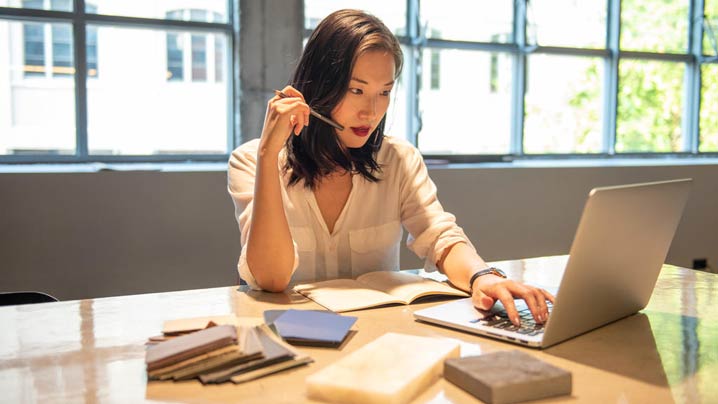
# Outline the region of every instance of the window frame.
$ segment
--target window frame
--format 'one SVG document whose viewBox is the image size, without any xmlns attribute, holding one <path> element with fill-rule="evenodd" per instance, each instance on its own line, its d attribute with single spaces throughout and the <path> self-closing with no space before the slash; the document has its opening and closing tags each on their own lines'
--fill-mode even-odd
<svg viewBox="0 0 718 404">
<path fill-rule="evenodd" d="M 6 7 L 0 7 L 0 19 L 20 23 L 70 23 L 72 26 L 74 74 L 68 77 L 74 79 L 75 89 L 75 118 L 76 138 L 75 153 L 71 155 L 38 154 L 0 155 L 0 163 L 80 163 L 103 162 L 114 163 L 151 162 L 186 162 L 190 161 L 207 162 L 226 161 L 238 138 L 239 128 L 239 118 L 236 113 L 236 96 L 239 92 L 238 67 L 237 47 L 239 34 L 238 19 L 235 14 L 238 9 L 238 0 L 227 0 L 227 22 L 202 22 L 86 13 L 86 0 L 73 0 L 73 11 L 63 11 Z M 145 155 L 112 155 L 90 154 L 88 150 L 87 82 L 88 74 L 87 69 L 86 34 L 88 25 L 113 27 L 187 31 L 193 33 L 210 34 L 215 33 L 227 36 L 227 57 L 225 61 L 228 84 L 227 89 L 228 106 L 227 123 L 227 149 L 224 154 L 167 154 Z"/>
<path fill-rule="evenodd" d="M 606 0 L 606 42 L 604 48 L 584 48 L 545 46 L 529 42 L 527 32 L 527 0 L 514 2 L 514 20 L 512 38 L 507 42 L 486 42 L 460 41 L 427 37 L 421 28 L 420 2 L 416 0 L 406 0 L 406 35 L 397 36 L 408 51 L 405 55 L 404 74 L 410 94 L 417 94 L 409 100 L 407 107 L 407 139 L 420 148 L 419 134 L 421 126 L 421 117 L 419 113 L 419 73 L 424 50 L 458 49 L 506 54 L 514 60 L 512 79 L 510 152 L 506 154 L 446 154 L 422 153 L 427 160 L 448 163 L 509 162 L 515 160 L 616 159 L 686 158 L 717 157 L 718 152 L 699 152 L 699 120 L 701 93 L 701 65 L 708 63 L 718 63 L 718 58 L 703 54 L 703 20 L 704 0 L 688 0 L 688 47 L 684 53 L 666 53 L 620 50 L 620 0 Z M 602 150 L 598 153 L 562 153 L 528 154 L 524 152 L 524 140 L 525 102 L 528 56 L 538 54 L 580 57 L 598 57 L 603 60 L 604 68 L 602 123 Z M 616 152 L 616 135 L 618 95 L 618 74 L 619 62 L 624 59 L 642 59 L 686 64 L 686 79 L 683 89 L 686 100 L 683 106 L 682 132 L 684 136 L 682 150 L 675 152 Z M 307 39 L 313 30 L 305 28 L 303 38 Z"/>
</svg>

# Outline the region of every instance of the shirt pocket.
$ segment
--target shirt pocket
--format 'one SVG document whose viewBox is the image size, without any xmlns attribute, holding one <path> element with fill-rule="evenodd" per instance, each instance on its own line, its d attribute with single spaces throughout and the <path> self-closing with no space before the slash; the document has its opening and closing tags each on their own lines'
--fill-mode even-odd
<svg viewBox="0 0 718 404">
<path fill-rule="evenodd" d="M 354 277 L 358 276 L 366 272 L 382 270 L 399 270 L 399 251 L 400 243 L 403 233 L 400 221 L 393 221 L 377 226 L 354 230 L 349 232 L 349 238 L 351 253 L 352 272 Z"/>
</svg>

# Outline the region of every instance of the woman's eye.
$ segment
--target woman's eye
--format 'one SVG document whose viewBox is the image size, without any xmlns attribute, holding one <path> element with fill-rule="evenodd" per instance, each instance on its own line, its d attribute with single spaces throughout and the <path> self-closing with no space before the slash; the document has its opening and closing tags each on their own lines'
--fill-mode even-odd
<svg viewBox="0 0 718 404">
<path fill-rule="evenodd" d="M 356 88 L 350 88 L 349 91 L 350 92 L 353 94 L 358 95 L 360 95 L 364 92 L 360 89 Z"/>
<path fill-rule="evenodd" d="M 381 93 L 382 96 L 390 96 L 392 90 L 386 90 Z"/>
</svg>

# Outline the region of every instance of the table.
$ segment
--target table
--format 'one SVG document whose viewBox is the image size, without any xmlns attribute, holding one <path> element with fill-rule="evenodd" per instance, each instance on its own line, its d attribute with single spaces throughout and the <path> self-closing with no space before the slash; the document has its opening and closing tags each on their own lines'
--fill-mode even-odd
<svg viewBox="0 0 718 404">
<path fill-rule="evenodd" d="M 389 331 L 426 336 L 455 338 L 461 342 L 463 356 L 507 349 L 521 349 L 539 358 L 571 371 L 573 375 L 573 395 L 543 402 L 654 403 L 671 402 L 686 403 L 718 403 L 718 277 L 713 274 L 664 265 L 649 305 L 639 313 L 545 350 L 535 350 L 414 321 L 412 311 L 441 303 L 434 301 L 352 312 L 358 319 L 354 327 L 356 331 L 341 349 L 302 348 L 316 360 L 310 365 L 241 385 L 228 384 L 204 386 L 197 381 L 179 382 L 147 382 L 144 366 L 144 343 L 149 337 L 160 333 L 163 321 L 176 318 L 229 314 L 260 317 L 266 309 L 315 309 L 320 307 L 300 295 L 289 292 L 275 294 L 228 287 L 7 307 L 0 308 L 0 402 L 191 402 L 228 402 L 291 403 L 306 402 L 304 378 Z M 566 256 L 508 261 L 497 263 L 512 278 L 542 285 L 558 285 Z M 415 403 L 453 403 L 478 402 L 473 397 L 442 378 L 416 398 Z"/>
</svg>

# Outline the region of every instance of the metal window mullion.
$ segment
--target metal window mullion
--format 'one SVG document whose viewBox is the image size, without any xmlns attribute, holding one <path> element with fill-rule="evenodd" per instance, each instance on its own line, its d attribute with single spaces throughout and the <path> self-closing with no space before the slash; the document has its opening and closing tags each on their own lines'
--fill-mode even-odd
<svg viewBox="0 0 718 404">
<path fill-rule="evenodd" d="M 604 80 L 603 133 L 602 152 L 608 155 L 615 155 L 615 150 L 617 126 L 618 82 L 619 78 L 618 69 L 619 65 L 620 29 L 620 0 L 608 0 L 607 4 L 606 39 L 606 46 L 609 52 L 604 64 L 605 69 Z"/>
<path fill-rule="evenodd" d="M 462 41 L 442 39 L 432 38 L 426 38 L 423 44 L 427 47 L 441 49 L 451 49 L 475 51 L 506 52 L 513 51 L 516 49 L 516 45 L 512 43 L 500 43 L 478 42 Z"/>
<path fill-rule="evenodd" d="M 512 90 L 511 103 L 511 129 L 509 149 L 510 153 L 518 156 L 523 155 L 524 117 L 526 82 L 526 29 L 527 20 L 526 11 L 526 0 L 518 0 L 514 2 L 514 42 L 517 46 L 517 50 L 514 54 L 514 62 L 512 72 L 512 80 L 514 85 Z"/>
<path fill-rule="evenodd" d="M 419 50 L 416 44 L 420 35 L 419 25 L 420 11 L 420 4 L 419 0 L 407 0 L 407 34 L 410 44 L 408 45 L 409 55 L 405 60 L 406 64 L 406 83 L 410 101 L 407 106 L 407 140 L 418 148 L 419 146 L 419 137 L 420 123 L 421 119 L 419 110 L 418 73 L 419 69 L 417 65 L 421 59 L 419 54 Z"/>
<path fill-rule="evenodd" d="M 648 60 L 670 62 L 688 63 L 693 59 L 692 55 L 688 54 L 662 53 L 638 51 L 632 51 L 618 50 L 620 58 L 627 58 L 639 60 Z"/>
<path fill-rule="evenodd" d="M 231 22 L 223 23 L 192 21 L 178 20 L 123 16 L 96 14 L 84 14 L 84 19 L 89 23 L 101 25 L 142 28 L 155 29 L 176 30 L 208 32 L 223 32 L 229 35 L 233 29 Z"/>
<path fill-rule="evenodd" d="M 686 67 L 685 94 L 683 129 L 684 136 L 683 143 L 683 150 L 695 154 L 699 153 L 700 139 L 700 116 L 701 94 L 701 67 L 703 27 L 704 4 L 704 0 L 692 0 L 689 15 L 689 52 L 692 56 Z"/>
<path fill-rule="evenodd" d="M 74 62 L 75 70 L 75 110 L 76 132 L 76 155 L 81 159 L 85 158 L 89 155 L 88 146 L 88 133 L 87 126 L 88 122 L 87 109 L 87 74 L 86 51 L 86 35 L 85 4 L 85 0 L 74 0 L 73 37 Z"/>
<path fill-rule="evenodd" d="M 229 0 L 227 13 L 232 22 L 232 32 L 228 38 L 228 42 L 226 46 L 227 54 L 227 59 L 225 62 L 225 67 L 227 74 L 227 94 L 229 101 L 227 140 L 228 152 L 230 152 L 241 144 L 240 125 L 239 101 L 240 93 L 239 80 L 234 78 L 239 78 L 239 60 L 240 56 L 239 47 L 239 0 Z"/>
</svg>

